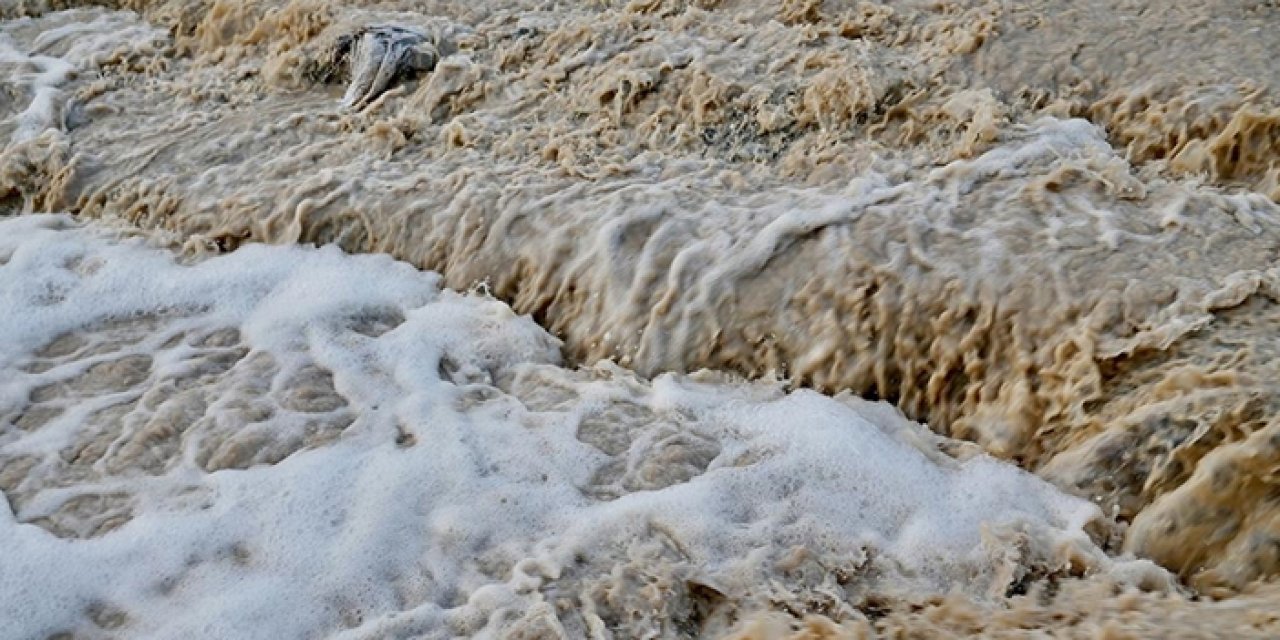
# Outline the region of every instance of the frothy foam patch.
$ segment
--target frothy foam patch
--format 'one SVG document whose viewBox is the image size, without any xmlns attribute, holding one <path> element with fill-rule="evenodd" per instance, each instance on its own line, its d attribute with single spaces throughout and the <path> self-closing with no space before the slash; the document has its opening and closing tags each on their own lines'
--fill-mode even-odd
<svg viewBox="0 0 1280 640">
<path fill-rule="evenodd" d="M 975 597 L 1000 596 L 1029 576 L 1104 568 L 1112 564 L 1083 531 L 1099 510 L 1011 466 L 978 454 L 948 457 L 943 440 L 881 403 L 671 374 L 649 382 L 608 364 L 574 372 L 559 365 L 559 341 L 497 300 L 440 290 L 439 278 L 383 256 L 347 256 L 332 248 L 254 246 L 185 266 L 170 253 L 48 215 L 0 221 L 0 487 L 0 615 L 16 638 L 115 631 L 133 637 L 354 637 L 490 635 L 509 630 L 697 635 L 719 606 L 764 607 L 779 590 L 834 594 L 848 602 L 874 592 L 931 593 L 956 589 Z"/>
</svg>

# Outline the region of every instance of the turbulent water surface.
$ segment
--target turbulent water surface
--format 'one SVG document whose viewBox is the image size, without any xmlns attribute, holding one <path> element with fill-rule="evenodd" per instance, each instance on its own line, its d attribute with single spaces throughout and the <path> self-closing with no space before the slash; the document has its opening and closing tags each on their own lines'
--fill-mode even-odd
<svg viewBox="0 0 1280 640">
<path fill-rule="evenodd" d="M 1280 38 L 1280 5 L 1271 0 L 1069 1 L 633 0 L 629 2 L 122 0 L 9 0 L 0 11 L 0 446 L 0 616 L 19 637 L 834 637 L 1028 634 L 1275 637 L 1280 628 L 1280 343 Z"/>
</svg>

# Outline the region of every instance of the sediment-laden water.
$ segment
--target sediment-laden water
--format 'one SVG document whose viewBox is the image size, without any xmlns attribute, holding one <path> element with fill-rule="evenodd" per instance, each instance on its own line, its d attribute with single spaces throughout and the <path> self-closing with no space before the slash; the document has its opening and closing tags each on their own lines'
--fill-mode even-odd
<svg viewBox="0 0 1280 640">
<path fill-rule="evenodd" d="M 1280 572 L 1280 306 L 1280 120 L 1276 2 L 673 2 L 253 2 L 188 0 L 82 3 L 19 1 L 0 10 L 0 214 L 1 333 L 0 484 L 9 505 L 0 587 L 26 635 L 311 637 L 815 635 L 1059 632 L 1205 636 L 1275 634 L 1273 576 Z"/>
</svg>

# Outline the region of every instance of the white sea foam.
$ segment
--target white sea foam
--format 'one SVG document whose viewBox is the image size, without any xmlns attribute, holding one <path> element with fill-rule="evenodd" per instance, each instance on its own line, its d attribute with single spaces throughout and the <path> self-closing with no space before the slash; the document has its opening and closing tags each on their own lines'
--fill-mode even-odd
<svg viewBox="0 0 1280 640">
<path fill-rule="evenodd" d="M 129 637 L 277 638 L 489 634 L 568 602 L 555 624 L 602 628 L 589 585 L 664 564 L 730 598 L 746 598 L 781 576 L 779 562 L 803 549 L 831 574 L 845 570 L 893 590 L 1001 592 L 1021 569 L 1067 562 L 1066 549 L 1098 567 L 1107 562 L 1082 531 L 1098 510 L 1019 470 L 981 455 L 960 462 L 937 452 L 937 438 L 886 405 L 807 392 L 784 393 L 774 385 L 712 382 L 667 375 L 648 383 L 608 364 L 576 372 L 560 366 L 557 340 L 492 298 L 439 290 L 438 278 L 382 256 L 347 256 L 336 250 L 254 246 L 184 267 L 170 253 L 49 215 L 0 221 L 0 460 L 39 460 L 9 494 L 25 496 L 22 506 L 0 508 L 0 613 L 10 637 L 38 637 L 121 625 Z M 180 424 L 183 444 L 159 470 L 145 471 L 110 453 L 79 477 L 67 475 L 64 453 L 78 435 L 76 404 L 128 403 L 162 380 L 180 378 L 194 336 L 224 327 L 237 327 L 248 350 L 241 362 L 265 353 L 281 365 L 260 394 L 276 393 L 303 366 L 323 367 L 355 417 L 336 439 L 297 449 L 281 461 L 206 472 L 192 439 L 237 436 Z M 99 536 L 56 536 L 39 520 L 76 496 L 127 495 L 128 522 Z M 100 362 L 131 354 L 153 358 L 144 381 L 106 395 L 77 391 L 73 381 Z M 150 318 L 148 335 L 110 352 L 93 348 L 95 327 Z M 45 345 L 79 335 L 90 345 L 46 368 L 27 366 Z M 62 402 L 68 410 L 35 430 L 14 426 L 28 403 Z M 265 421 L 269 440 L 294 428 L 282 410 Z M 377 332 L 352 330 L 371 314 L 388 319 Z M 126 415 L 114 452 L 134 428 Z"/>
</svg>

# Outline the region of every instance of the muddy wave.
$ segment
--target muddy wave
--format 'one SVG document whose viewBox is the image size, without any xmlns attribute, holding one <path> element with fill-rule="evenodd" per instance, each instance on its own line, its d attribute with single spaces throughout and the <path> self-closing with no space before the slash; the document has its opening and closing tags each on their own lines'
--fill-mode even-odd
<svg viewBox="0 0 1280 640">
<path fill-rule="evenodd" d="M 1211 3 L 1159 13 L 1140 3 L 1031 3 L 651 2 L 553 7 L 535 3 L 261 3 L 223 1 L 116 3 L 133 13 L 20 1 L 0 30 L 0 66 L 10 78 L 0 98 L 0 206 L 19 212 L 62 211 L 179 234 L 192 255 L 232 251 L 248 242 L 336 244 L 351 252 L 381 252 L 440 273 L 450 288 L 482 286 L 555 333 L 573 364 L 611 360 L 641 375 L 712 369 L 889 401 L 942 434 L 972 442 L 1098 504 L 1123 531 L 1119 547 L 1169 567 L 1202 592 L 1229 594 L 1280 572 L 1280 515 L 1273 489 L 1279 450 L 1274 389 L 1280 237 L 1280 119 L 1269 39 L 1279 15 L 1273 2 Z"/>
</svg>

